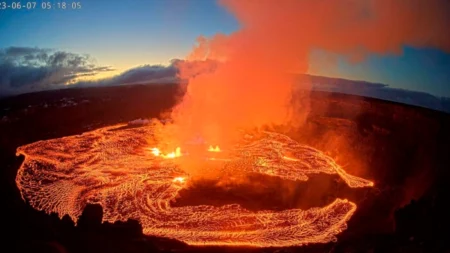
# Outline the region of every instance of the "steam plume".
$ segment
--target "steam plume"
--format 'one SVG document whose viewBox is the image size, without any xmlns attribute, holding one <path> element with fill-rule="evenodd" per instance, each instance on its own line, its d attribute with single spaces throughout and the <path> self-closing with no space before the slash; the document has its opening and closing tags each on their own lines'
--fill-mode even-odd
<svg viewBox="0 0 450 253">
<path fill-rule="evenodd" d="M 173 111 L 172 116 L 177 130 L 173 133 L 179 142 L 198 134 L 210 142 L 220 143 L 230 139 L 229 133 L 238 128 L 257 127 L 266 124 L 277 124 L 291 122 L 294 118 L 291 101 L 293 80 L 287 73 L 293 70 L 298 73 L 305 73 L 308 69 L 308 57 L 310 50 L 318 48 L 345 55 L 356 60 L 361 59 L 368 53 L 384 54 L 389 53 L 401 53 L 402 46 L 407 45 L 417 47 L 431 46 L 450 51 L 450 37 L 445 34 L 446 27 L 450 22 L 449 2 L 436 0 L 427 1 L 355 0 L 334 1 L 330 0 L 284 0 L 280 1 L 264 0 L 255 1 L 232 0 L 219 2 L 228 10 L 235 15 L 241 25 L 241 29 L 229 35 L 218 34 L 210 38 L 200 37 L 196 46 L 187 58 L 188 61 L 211 60 L 222 62 L 213 73 L 206 73 L 190 78 L 186 93 L 182 101 Z M 181 77 L 185 73 L 181 64 Z"/>
</svg>

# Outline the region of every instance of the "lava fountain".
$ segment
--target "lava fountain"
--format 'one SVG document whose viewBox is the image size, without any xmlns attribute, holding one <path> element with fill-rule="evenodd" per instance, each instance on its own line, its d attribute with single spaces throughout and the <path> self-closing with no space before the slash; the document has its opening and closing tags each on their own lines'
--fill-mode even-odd
<svg viewBox="0 0 450 253">
<path fill-rule="evenodd" d="M 335 236 L 346 228 L 346 224 L 356 209 L 356 205 L 345 199 L 337 199 L 326 207 L 305 210 L 295 209 L 280 211 L 249 211 L 236 204 L 217 207 L 205 205 L 178 207 L 172 207 L 171 202 L 176 201 L 180 190 L 188 187 L 191 175 L 183 170 L 183 159 L 189 159 L 190 154 L 178 148 L 172 153 L 165 154 L 156 147 L 149 147 L 149 138 L 155 131 L 155 125 L 134 128 L 108 127 L 78 135 L 38 142 L 19 147 L 17 153 L 26 157 L 18 172 L 16 182 L 23 199 L 36 209 L 51 213 L 57 213 L 61 218 L 67 214 L 76 222 L 87 204 L 100 204 L 104 209 L 103 222 L 125 221 L 129 219 L 138 220 L 142 225 L 144 234 L 172 238 L 194 245 L 288 246 L 315 243 L 324 243 L 335 240 Z M 226 152 L 226 159 L 210 159 L 215 153 L 222 152 L 219 147 L 205 147 L 203 159 L 218 163 L 213 169 L 227 173 L 258 173 L 290 180 L 307 181 L 308 175 L 318 173 L 337 174 L 351 187 L 366 187 L 374 185 L 370 181 L 348 174 L 328 156 L 313 148 L 302 145 L 284 135 L 271 132 L 262 132 L 254 135 L 248 134 L 243 135 L 240 141 Z"/>
</svg>

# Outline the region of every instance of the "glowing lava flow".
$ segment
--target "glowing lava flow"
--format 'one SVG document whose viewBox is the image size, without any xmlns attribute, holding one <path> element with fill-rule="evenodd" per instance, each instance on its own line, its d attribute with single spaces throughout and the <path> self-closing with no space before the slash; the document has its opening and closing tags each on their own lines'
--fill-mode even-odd
<svg viewBox="0 0 450 253">
<path fill-rule="evenodd" d="M 190 176 L 174 163 L 177 159 L 164 159 L 182 154 L 179 148 L 172 154 L 163 155 L 158 149 L 150 149 L 151 155 L 148 151 L 147 140 L 154 130 L 151 126 L 123 129 L 114 126 L 100 129 L 80 135 L 42 141 L 19 147 L 17 153 L 24 155 L 25 159 L 17 174 L 16 182 L 23 198 L 34 208 L 48 213 L 55 212 L 61 217 L 68 215 L 76 222 L 87 203 L 98 203 L 104 208 L 103 221 L 113 222 L 134 219 L 141 222 L 144 234 L 178 239 L 192 245 L 228 245 L 269 246 L 288 246 L 312 243 L 324 243 L 335 240 L 335 235 L 346 229 L 346 224 L 356 209 L 356 205 L 344 199 L 337 199 L 328 206 L 306 210 L 294 209 L 279 211 L 249 211 L 236 204 L 217 207 L 203 205 L 195 206 L 171 207 L 171 201 L 175 201 L 181 189 L 185 188 Z M 331 159 L 316 149 L 299 144 L 286 136 L 275 133 L 264 133 L 261 138 L 245 138 L 232 150 L 226 150 L 231 154 L 225 159 L 222 169 L 228 171 L 238 171 L 242 173 L 260 173 L 292 180 L 307 180 L 309 174 L 318 173 L 339 174 L 350 187 L 364 187 L 373 185 L 370 181 L 349 175 Z"/>
<path fill-rule="evenodd" d="M 219 146 L 213 147 L 214 146 L 209 146 L 208 151 L 211 152 L 221 152 L 220 147 Z"/>
<path fill-rule="evenodd" d="M 175 151 L 167 154 L 162 154 L 160 150 L 157 148 L 152 148 L 150 149 L 151 153 L 155 156 L 161 156 L 163 158 L 167 159 L 171 159 L 182 156 L 181 155 L 181 148 L 179 147 L 177 147 Z"/>
</svg>

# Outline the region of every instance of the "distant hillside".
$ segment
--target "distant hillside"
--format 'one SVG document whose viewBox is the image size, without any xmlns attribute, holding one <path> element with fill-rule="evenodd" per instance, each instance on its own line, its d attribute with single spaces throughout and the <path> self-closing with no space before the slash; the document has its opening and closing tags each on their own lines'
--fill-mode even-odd
<svg viewBox="0 0 450 253">
<path fill-rule="evenodd" d="M 427 93 L 401 89 L 392 88 L 385 84 L 375 83 L 337 78 L 333 78 L 320 76 L 306 75 L 300 75 L 298 79 L 299 84 L 306 83 L 312 84 L 312 89 L 314 90 L 334 92 L 376 98 L 384 100 L 419 106 L 450 113 L 450 98 L 444 97 L 437 97 Z"/>
<path fill-rule="evenodd" d="M 341 93 L 367 97 L 396 102 L 406 104 L 413 105 L 445 112 L 450 113 L 450 98 L 446 97 L 437 97 L 428 93 L 402 89 L 392 88 L 385 84 L 367 82 L 365 81 L 350 80 L 338 78 L 333 78 L 320 76 L 306 75 L 297 75 L 296 78 L 300 88 L 303 87 L 308 87 L 312 84 L 312 90 Z M 123 86 L 146 85 L 174 85 L 174 82 L 165 84 L 149 83 L 134 83 L 118 85 L 106 85 L 92 86 L 93 87 L 106 87 Z M 91 86 L 67 86 L 67 88 L 61 90 L 83 90 Z M 0 93 L 0 99 L 4 99 L 11 96 L 2 96 Z M 45 91 L 41 94 L 47 94 Z"/>
</svg>

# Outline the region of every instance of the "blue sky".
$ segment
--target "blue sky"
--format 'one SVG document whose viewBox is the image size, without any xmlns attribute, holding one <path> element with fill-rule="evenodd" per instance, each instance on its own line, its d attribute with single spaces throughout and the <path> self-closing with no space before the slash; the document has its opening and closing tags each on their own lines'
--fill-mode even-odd
<svg viewBox="0 0 450 253">
<path fill-rule="evenodd" d="M 361 62 L 352 62 L 342 56 L 336 55 L 318 50 L 312 53 L 311 70 L 314 74 L 332 77 L 337 77 L 355 80 L 362 80 L 371 82 L 387 84 L 394 88 L 426 92 L 438 96 L 443 96 L 450 97 L 450 55 L 437 49 L 429 48 L 414 48 L 405 46 L 400 54 L 377 55 L 373 54 L 368 56 Z M 329 64 L 324 64 L 322 59 L 330 56 L 336 58 Z"/>
<path fill-rule="evenodd" d="M 82 7 L 78 10 L 61 9 L 43 10 L 39 7 L 42 1 L 37 1 L 36 10 L 0 10 L 0 49 L 12 46 L 49 48 L 90 55 L 96 59 L 98 64 L 111 66 L 119 71 L 146 64 L 168 64 L 171 59 L 185 57 L 195 43 L 195 39 L 200 35 L 210 36 L 216 33 L 230 33 L 240 28 L 239 24 L 234 17 L 214 1 L 206 0 L 133 0 L 129 1 L 85 0 L 80 2 Z M 434 95 L 450 97 L 450 54 L 431 48 L 416 48 L 404 47 L 402 55 L 369 55 L 363 62 L 351 63 L 337 54 L 335 64 L 322 65 L 323 62 L 316 59 L 329 53 L 317 51 L 311 55 L 311 74 L 370 81 L 388 84 L 392 87 L 427 92 Z M 57 1 L 50 1 L 56 6 Z"/>
<path fill-rule="evenodd" d="M 89 54 L 96 58 L 100 64 L 112 65 L 117 68 L 123 69 L 142 64 L 168 64 L 170 59 L 177 58 L 184 58 L 192 48 L 198 35 L 210 36 L 218 32 L 229 33 L 238 29 L 238 22 L 214 1 L 202 0 L 191 1 L 169 0 L 152 0 L 112 1 L 102 0 L 88 1 L 81 1 L 82 8 L 78 10 L 44 10 L 38 9 L 30 11 L 24 10 L 12 10 L 0 11 L 0 47 L 17 46 L 27 46 L 45 48 L 55 48 L 72 52 Z"/>
</svg>

